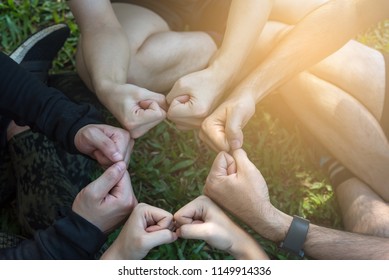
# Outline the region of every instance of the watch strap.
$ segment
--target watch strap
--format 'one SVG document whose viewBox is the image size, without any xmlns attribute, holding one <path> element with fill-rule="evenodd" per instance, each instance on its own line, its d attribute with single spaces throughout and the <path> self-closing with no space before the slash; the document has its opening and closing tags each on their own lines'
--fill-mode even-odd
<svg viewBox="0 0 389 280">
<path fill-rule="evenodd" d="M 309 227 L 309 220 L 303 218 L 298 216 L 294 216 L 285 238 L 283 242 L 281 242 L 280 247 L 282 249 L 297 255 L 302 258 L 304 255 L 303 246 L 305 242 Z"/>
</svg>

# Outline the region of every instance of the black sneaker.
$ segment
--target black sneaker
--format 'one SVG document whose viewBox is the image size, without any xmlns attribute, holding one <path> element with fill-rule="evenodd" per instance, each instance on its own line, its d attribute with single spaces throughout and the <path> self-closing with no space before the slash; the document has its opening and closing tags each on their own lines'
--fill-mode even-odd
<svg viewBox="0 0 389 280">
<path fill-rule="evenodd" d="M 10 55 L 10 58 L 19 64 L 24 68 L 38 76 L 38 78 L 44 82 L 46 82 L 48 77 L 48 72 L 52 66 L 52 62 L 61 48 L 62 48 L 67 38 L 69 37 L 70 31 L 66 24 L 57 24 L 45 28 L 35 33 L 26 40 Z"/>
</svg>

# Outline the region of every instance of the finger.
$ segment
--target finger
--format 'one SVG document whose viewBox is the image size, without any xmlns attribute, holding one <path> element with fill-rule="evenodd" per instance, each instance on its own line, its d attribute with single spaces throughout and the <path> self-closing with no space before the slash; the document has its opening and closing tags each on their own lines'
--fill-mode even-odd
<svg viewBox="0 0 389 280">
<path fill-rule="evenodd" d="M 165 95 L 153 92 L 145 89 L 143 93 L 142 91 L 142 99 L 145 100 L 151 100 L 156 102 L 159 106 L 160 107 L 164 109 L 167 109 L 167 103 Z"/>
<path fill-rule="evenodd" d="M 207 241 L 212 233 L 210 232 L 210 228 L 209 224 L 205 223 L 201 223 L 203 224 L 185 224 L 180 227 L 176 232 L 179 238 L 190 239 L 202 240 Z"/>
<path fill-rule="evenodd" d="M 126 149 L 124 160 L 128 167 L 130 160 L 131 156 L 135 143 L 134 139 L 131 138 L 129 141 L 129 145 L 127 147 L 127 151 Z"/>
<path fill-rule="evenodd" d="M 107 136 L 101 128 L 96 128 L 89 132 L 92 132 L 85 135 L 86 139 L 87 137 L 88 144 L 94 148 L 96 150 L 100 151 L 104 157 L 108 158 L 111 162 L 117 162 L 123 160 L 123 157 L 120 152 L 118 148 L 113 140 Z"/>
<path fill-rule="evenodd" d="M 234 107 L 232 107 L 231 111 L 227 110 L 226 118 L 225 131 L 226 137 L 230 146 L 232 150 L 239 149 L 243 146 L 243 129 L 246 123 L 246 120 L 249 114 L 249 119 L 252 114 L 250 109 L 242 107 L 242 104 L 238 104 Z"/>
<path fill-rule="evenodd" d="M 236 168 L 236 163 L 233 156 L 223 151 L 217 155 L 217 156 L 214 161 L 210 171 L 210 174 L 217 177 L 223 176 L 227 176 L 231 174 L 236 173 L 237 169 Z"/>
<path fill-rule="evenodd" d="M 251 168 L 256 168 L 255 166 L 249 159 L 246 152 L 242 149 L 236 149 L 238 150 L 234 150 L 232 154 L 236 162 L 236 165 L 237 173 L 239 173 L 243 171 L 246 171 Z"/>
<path fill-rule="evenodd" d="M 227 120 L 225 129 L 226 135 L 227 140 L 232 151 L 233 150 L 239 149 L 242 147 L 243 143 L 243 137 L 242 126 L 240 122 L 239 124 L 239 120 L 231 120 L 235 118 L 232 118 Z"/>
<path fill-rule="evenodd" d="M 224 151 L 229 151 L 230 147 L 226 137 L 225 128 L 225 124 L 224 122 L 218 115 L 212 114 L 202 122 L 201 126 L 201 130 L 203 135 L 203 137 L 207 139 L 206 141 L 212 143 L 217 149 L 215 150 L 219 151 L 223 150 Z"/>
<path fill-rule="evenodd" d="M 222 149 L 213 142 L 203 130 L 200 130 L 199 133 L 199 138 L 208 146 L 213 150 L 216 152 L 224 151 L 224 149 Z"/>
<path fill-rule="evenodd" d="M 87 188 L 91 188 L 91 191 L 95 193 L 96 197 L 103 198 L 116 186 L 126 172 L 126 164 L 122 161 L 116 163 L 111 166 L 98 178 L 91 184 L 87 186 Z"/>
<path fill-rule="evenodd" d="M 100 150 L 96 150 L 93 152 L 93 156 L 100 165 L 102 167 L 105 169 L 112 165 L 113 163 L 110 159 L 105 156 Z"/>
<path fill-rule="evenodd" d="M 121 179 L 117 182 L 116 186 L 111 189 L 110 194 L 111 195 L 122 200 L 130 203 L 131 201 L 134 206 L 138 203 L 137 202 L 132 186 L 131 181 L 129 174 L 126 169 Z"/>
<path fill-rule="evenodd" d="M 137 119 L 141 120 L 141 123 L 134 127 L 130 130 L 131 136 L 136 139 L 143 135 L 152 128 L 161 122 L 166 118 L 166 112 L 161 109 L 156 102 L 152 102 L 146 110 L 142 109 L 141 109 L 136 113 L 137 115 Z"/>
<path fill-rule="evenodd" d="M 171 103 L 168 111 L 167 114 L 168 119 L 174 121 L 181 118 L 186 118 L 192 115 L 191 110 L 191 103 L 189 99 L 187 102 L 183 103 L 176 99 L 173 99 L 173 100 Z"/>
<path fill-rule="evenodd" d="M 149 250 L 157 246 L 159 246 L 163 244 L 168 244 L 174 242 L 178 237 L 176 233 L 171 231 L 167 229 L 163 229 L 163 230 L 151 232 L 147 234 L 146 239 L 147 246 Z"/>
<path fill-rule="evenodd" d="M 162 209 L 156 207 L 150 206 L 149 206 L 147 210 L 147 226 L 146 231 L 150 232 L 163 229 L 167 229 L 172 228 L 173 220 L 173 215 L 170 213 Z"/>
<path fill-rule="evenodd" d="M 131 130 L 131 134 L 134 139 L 136 139 L 142 136 L 150 130 L 156 126 L 163 121 L 163 119 L 161 120 L 157 120 L 153 122 L 148 123 L 144 125 L 134 128 Z"/>
</svg>

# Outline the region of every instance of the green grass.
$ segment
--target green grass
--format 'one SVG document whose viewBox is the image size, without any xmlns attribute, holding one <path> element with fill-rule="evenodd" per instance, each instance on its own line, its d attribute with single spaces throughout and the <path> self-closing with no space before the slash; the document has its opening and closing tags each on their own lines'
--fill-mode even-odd
<svg viewBox="0 0 389 280">
<path fill-rule="evenodd" d="M 250 158 L 261 171 L 268 183 L 271 199 L 275 206 L 287 213 L 301 215 L 320 225 L 341 228 L 341 221 L 333 192 L 326 176 L 318 167 L 317 159 L 314 155 L 314 144 L 306 140 L 304 131 L 288 110 L 277 97 L 269 97 L 257 107 L 256 113 L 244 130 L 245 136 L 245 148 Z M 201 193 L 205 179 L 215 156 L 214 152 L 208 149 L 199 139 L 196 131 L 183 132 L 176 129 L 172 123 L 166 120 L 136 142 L 129 169 L 132 179 L 132 183 L 138 200 L 163 208 L 173 213 Z M 0 18 L 1 50 L 9 53 L 28 36 L 42 27 L 54 23 L 65 22 L 70 26 L 72 34 L 55 62 L 53 72 L 74 71 L 74 56 L 78 33 L 77 27 L 64 1 L 9 0 L 0 2 Z M 150 259 L 231 259 L 229 255 L 211 248 L 203 242 L 179 240 L 173 244 L 161 246 L 152 250 L 146 258 Z M 389 40 L 388 21 L 385 21 L 357 39 L 380 50 L 389 51 Z M 287 256 L 277 251 L 277 245 L 253 234 L 272 258 L 283 259 Z M 3 216 L 0 222 L 3 227 L 7 226 L 7 216 Z M 117 231 L 109 237 L 111 241 L 116 237 Z"/>
</svg>

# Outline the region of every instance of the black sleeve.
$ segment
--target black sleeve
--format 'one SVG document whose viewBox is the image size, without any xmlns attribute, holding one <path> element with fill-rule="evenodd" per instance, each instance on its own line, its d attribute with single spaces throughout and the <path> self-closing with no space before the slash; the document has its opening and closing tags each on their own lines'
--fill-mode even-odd
<svg viewBox="0 0 389 280">
<path fill-rule="evenodd" d="M 56 221 L 54 225 L 43 231 L 39 231 L 35 234 L 34 239 L 24 241 L 14 248 L 0 249 L 0 259 L 35 260 L 39 259 L 62 260 L 94 259 L 96 254 L 99 250 L 106 240 L 106 236 L 96 227 L 80 216 L 71 211 L 68 215 Z"/>
<path fill-rule="evenodd" d="M 39 131 L 51 139 L 57 141 L 68 151 L 72 153 L 78 152 L 74 145 L 74 139 L 75 135 L 80 128 L 88 124 L 95 124 L 102 123 L 101 118 L 97 110 L 92 106 L 88 104 L 76 104 L 69 99 L 61 92 L 53 88 L 47 86 L 3 53 L 0 53 L 0 115 L 13 119 L 18 125 L 28 125 L 35 131 Z M 5 132 L 1 130 L 2 136 L 1 143 L 5 144 Z"/>
</svg>

